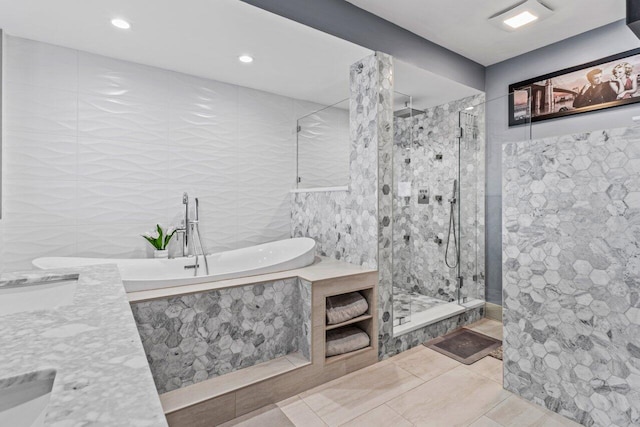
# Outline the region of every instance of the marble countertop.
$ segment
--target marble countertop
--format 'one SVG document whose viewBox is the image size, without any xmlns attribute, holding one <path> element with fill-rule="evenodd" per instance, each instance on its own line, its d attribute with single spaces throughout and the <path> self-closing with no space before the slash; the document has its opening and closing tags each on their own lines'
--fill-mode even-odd
<svg viewBox="0 0 640 427">
<path fill-rule="evenodd" d="M 316 256 L 314 263 L 305 267 L 278 272 L 210 282 L 195 284 L 133 292 L 128 293 L 129 301 L 133 303 L 174 296 L 213 290 L 256 283 L 262 283 L 297 277 L 301 278 L 310 282 L 316 282 L 329 279 L 377 272 L 377 270 L 325 257 Z"/>
<path fill-rule="evenodd" d="M 167 426 L 166 421 L 141 342 L 116 265 L 98 265 L 96 266 L 23 273 L 30 283 L 40 277 L 80 273 L 72 304 L 53 309 L 18 313 L 0 316 L 0 379 L 39 370 L 56 369 L 56 375 L 44 425 L 61 427 L 84 426 Z M 10 277 L 2 277 L 12 284 L 23 284 L 20 273 L 12 273 Z"/>
</svg>

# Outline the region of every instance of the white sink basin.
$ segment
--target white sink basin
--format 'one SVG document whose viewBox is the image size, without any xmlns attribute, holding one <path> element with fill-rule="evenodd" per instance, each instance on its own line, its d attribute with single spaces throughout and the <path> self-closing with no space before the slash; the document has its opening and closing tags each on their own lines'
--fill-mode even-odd
<svg viewBox="0 0 640 427">
<path fill-rule="evenodd" d="M 66 275 L 62 276 L 50 276 L 40 279 L 34 279 L 24 280 L 16 279 L 0 283 L 0 316 L 27 311 L 53 309 L 60 306 L 71 304 L 76 290 L 78 275 Z"/>
<path fill-rule="evenodd" d="M 25 427 L 37 427 L 44 426 L 46 411 L 55 377 L 56 371 L 52 369 L 47 369 L 8 378 L 0 379 L 0 426 Z"/>
</svg>

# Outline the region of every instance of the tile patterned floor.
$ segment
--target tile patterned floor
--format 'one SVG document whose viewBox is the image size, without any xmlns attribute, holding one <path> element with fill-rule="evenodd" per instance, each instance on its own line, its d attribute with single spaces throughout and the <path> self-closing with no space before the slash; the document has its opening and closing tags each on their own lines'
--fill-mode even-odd
<svg viewBox="0 0 640 427">
<path fill-rule="evenodd" d="M 448 303 L 446 301 L 414 292 L 398 287 L 393 287 L 393 303 L 394 325 L 400 324 L 402 319 L 402 323 L 410 321 L 411 315 L 420 312 L 427 310 L 435 306 Z"/>
<path fill-rule="evenodd" d="M 350 374 L 286 400 L 259 410 L 224 424 L 224 426 L 263 427 L 300 426 L 304 427 L 327 426 L 369 427 L 382 426 L 406 427 L 418 426 L 451 427 L 455 426 L 484 427 L 566 427 L 579 425 L 545 409 L 523 400 L 502 388 L 502 362 L 488 356 L 468 367 L 421 345 L 391 358 Z M 502 340 L 502 325 L 496 321 L 484 319 L 468 328 Z"/>
</svg>

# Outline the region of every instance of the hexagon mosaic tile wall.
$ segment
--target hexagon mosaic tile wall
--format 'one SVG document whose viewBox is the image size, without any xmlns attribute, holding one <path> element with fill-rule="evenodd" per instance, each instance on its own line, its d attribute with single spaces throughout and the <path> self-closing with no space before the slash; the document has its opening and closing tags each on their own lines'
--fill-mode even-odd
<svg viewBox="0 0 640 427">
<path fill-rule="evenodd" d="M 588 426 L 640 426 L 640 128 L 625 128 L 508 144 L 503 147 L 503 283 L 505 337 L 504 337 L 505 388 Z"/>
<path fill-rule="evenodd" d="M 298 351 L 309 359 L 311 291 L 310 283 L 291 278 L 279 281 L 224 289 L 155 300 L 133 304 L 132 310 L 159 394 L 167 392 Z"/>
</svg>

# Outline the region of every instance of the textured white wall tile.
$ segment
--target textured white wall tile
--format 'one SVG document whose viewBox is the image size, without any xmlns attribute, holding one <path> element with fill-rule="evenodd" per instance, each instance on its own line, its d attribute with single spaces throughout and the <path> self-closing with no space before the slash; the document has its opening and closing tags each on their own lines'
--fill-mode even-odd
<svg viewBox="0 0 640 427">
<path fill-rule="evenodd" d="M 170 147 L 171 159 L 169 167 L 169 178 L 172 183 L 195 184 L 202 184 L 207 183 L 215 188 L 228 187 L 235 184 L 238 165 L 237 160 L 238 151 L 233 141 L 228 142 L 211 140 L 201 145 L 192 145 L 187 148 L 175 145 Z"/>
<path fill-rule="evenodd" d="M 204 144 L 209 141 L 223 141 L 229 143 L 233 143 L 236 137 L 238 122 L 237 118 L 229 111 L 225 112 L 215 110 L 223 110 L 225 102 L 219 102 L 219 104 L 214 106 L 201 105 L 188 107 L 172 106 L 169 125 L 168 137 L 171 142 L 180 146 L 184 146 Z M 228 102 L 230 108 L 235 109 L 235 104 Z"/>
<path fill-rule="evenodd" d="M 166 202 L 167 198 L 167 190 L 166 185 L 158 184 L 149 184 L 109 182 L 78 181 L 78 224 L 112 224 L 117 228 L 119 224 L 147 223 L 151 227 L 158 222 L 162 223 L 166 222 L 167 216 Z"/>
<path fill-rule="evenodd" d="M 80 94 L 78 105 L 78 129 L 83 137 L 98 139 L 114 139 L 122 141 L 139 142 L 145 142 L 161 144 L 167 144 L 169 114 L 167 105 L 141 103 L 133 98 L 124 96 L 112 97 L 105 97 Z"/>
<path fill-rule="evenodd" d="M 205 208 L 201 210 L 203 217 L 206 215 L 206 220 L 200 223 L 199 228 L 201 235 L 202 243 L 207 253 L 215 253 L 239 248 L 238 242 L 237 223 L 235 218 L 230 218 L 228 214 L 220 212 L 211 213 L 211 209 L 206 208 L 207 202 L 203 200 L 202 205 Z"/>
<path fill-rule="evenodd" d="M 218 82 L 177 73 L 173 73 L 170 81 L 171 89 L 170 107 L 171 115 L 169 126 L 169 139 L 174 143 L 180 145 L 201 144 L 211 140 L 233 143 L 237 135 L 238 119 L 237 113 L 238 105 L 238 87 Z"/>
<path fill-rule="evenodd" d="M 88 225 L 77 226 L 77 244 L 76 255 L 83 257 L 135 258 L 143 258 L 152 256 L 153 249 L 149 243 L 144 240 L 141 235 L 149 231 L 153 231 L 154 226 L 146 221 L 145 223 L 125 224 L 103 224 L 87 226 Z"/>
<path fill-rule="evenodd" d="M 32 132 L 45 133 L 49 135 L 75 135 L 77 130 L 77 93 L 69 91 L 39 87 L 14 83 L 5 85 L 4 97 L 4 125 L 7 132 Z"/>
<path fill-rule="evenodd" d="M 295 178 L 295 120 L 291 103 L 275 102 L 270 107 L 265 105 L 270 116 L 274 117 L 274 121 L 267 121 L 257 118 L 257 112 L 251 110 L 255 105 L 246 109 L 241 101 L 240 106 L 238 137 L 238 147 L 239 151 L 238 168 L 242 172 L 239 182 L 245 185 L 255 185 L 265 182 L 265 178 L 270 181 L 271 186 L 285 183 L 289 185 L 287 189 L 292 188 Z M 277 106 L 280 111 L 275 111 Z"/>
<path fill-rule="evenodd" d="M 287 238 L 290 234 L 290 195 L 279 191 L 275 189 L 262 188 L 252 188 L 241 189 L 238 198 L 238 211 L 237 215 L 239 247 Z"/>
<path fill-rule="evenodd" d="M 49 256 L 71 256 L 75 254 L 76 242 L 75 235 L 76 229 L 72 226 L 12 226 L 5 224 L 3 233 L 4 235 L 4 243 L 2 249 L 2 257 L 5 271 L 12 271 L 33 269 L 31 262 L 34 258 Z"/>
<path fill-rule="evenodd" d="M 199 103 L 209 104 L 220 101 L 237 103 L 238 92 L 240 87 L 235 85 L 190 75 L 176 72 L 169 72 L 168 78 L 170 103 L 173 105 L 193 105 Z"/>
<path fill-rule="evenodd" d="M 199 196 L 202 238 L 208 251 L 215 252 L 289 237 L 290 207 L 289 191 L 295 180 L 295 125 L 298 109 L 309 103 L 200 78 L 10 37 L 7 54 L 12 82 L 5 91 L 7 136 L 5 146 L 5 217 L 1 227 L 6 230 L 21 220 L 24 233 L 1 232 L 4 253 L 0 268 L 10 268 L 5 260 L 20 268 L 28 268 L 30 259 L 45 254 L 120 257 L 143 257 L 151 255 L 151 250 L 139 234 L 152 229 L 156 223 L 178 225 L 183 217 L 182 192 L 187 191 L 192 198 Z M 43 237 L 48 241 L 41 248 L 35 233 L 44 225 L 57 225 Z M 175 241 L 170 248 L 179 254 L 179 245 Z M 9 258 L 4 257 L 14 246 L 18 248 Z M 24 221 L 34 226 L 24 228 Z"/>
<path fill-rule="evenodd" d="M 170 151 L 168 146 L 161 144 L 138 143 L 126 141 L 106 140 L 96 140 L 80 137 L 78 145 L 78 173 L 82 180 L 113 182 L 165 183 L 168 177 L 170 161 Z"/>
<path fill-rule="evenodd" d="M 6 48 L 4 77 L 6 85 L 21 84 L 36 86 L 44 88 L 57 89 L 76 91 L 78 87 L 78 52 L 74 50 L 34 41 L 15 37 L 6 37 Z"/>
<path fill-rule="evenodd" d="M 312 102 L 299 100 L 294 100 L 294 110 L 296 118 L 301 118 L 319 110 L 326 107 L 326 105 L 324 105 Z"/>
<path fill-rule="evenodd" d="M 77 137 L 67 135 L 51 135 L 43 133 L 29 133 L 7 132 L 3 141 L 3 151 L 5 158 L 11 160 L 4 163 L 4 178 L 11 181 L 24 180 L 76 180 L 77 174 Z"/>
<path fill-rule="evenodd" d="M 4 184 L 4 193 L 3 218 L 7 227 L 16 225 L 25 226 L 64 225 L 74 225 L 76 220 L 76 181 L 58 181 L 46 180 L 42 181 L 30 180 L 7 180 Z"/>
<path fill-rule="evenodd" d="M 164 104 L 169 100 L 169 77 L 171 73 L 165 70 L 79 51 L 79 92 L 85 94 L 105 98 L 113 98 L 118 99 L 122 97 L 130 99 L 139 103 Z"/>
<path fill-rule="evenodd" d="M 4 221 L 0 220 L 0 272 L 6 271 L 6 261 L 4 255 L 4 251 L 6 247 L 4 243 Z"/>
<path fill-rule="evenodd" d="M 293 100 L 250 89 L 240 88 L 239 95 L 239 109 L 238 146 L 239 150 L 238 167 L 240 174 L 238 178 L 238 247 L 257 244 L 288 237 L 290 233 L 290 200 L 289 189 L 293 188 L 295 179 L 295 117 Z"/>
<path fill-rule="evenodd" d="M 239 115 L 252 121 L 252 122 L 282 124 L 290 123 L 293 112 L 293 107 L 294 99 L 276 95 L 266 92 L 243 87 L 239 87 L 238 92 Z"/>
</svg>

